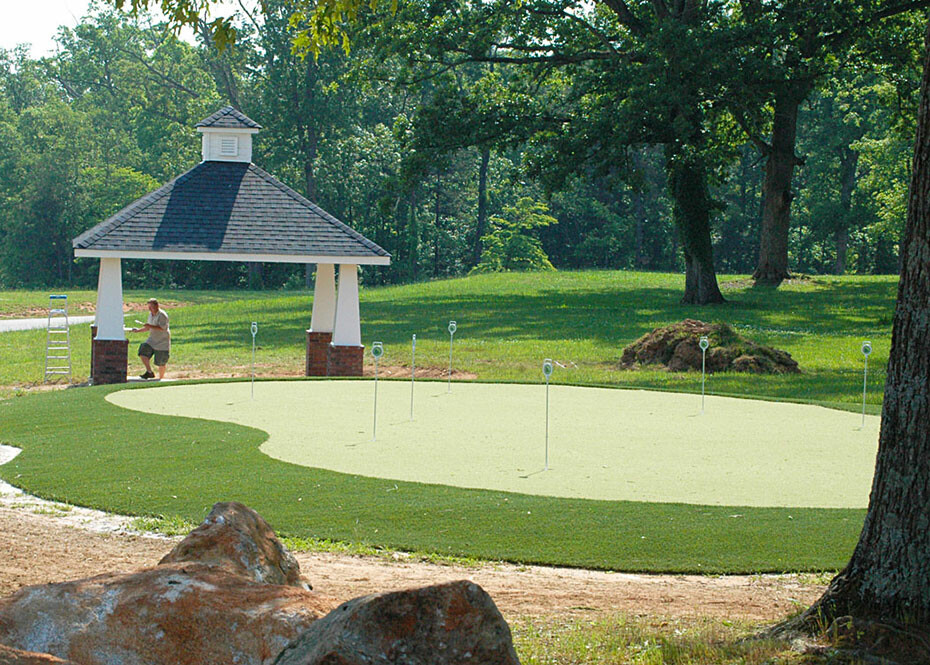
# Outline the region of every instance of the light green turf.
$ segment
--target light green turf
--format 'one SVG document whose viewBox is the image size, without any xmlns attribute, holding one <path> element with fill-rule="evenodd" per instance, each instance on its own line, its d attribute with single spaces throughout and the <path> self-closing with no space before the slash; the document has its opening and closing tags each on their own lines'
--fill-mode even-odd
<svg viewBox="0 0 930 665">
<path fill-rule="evenodd" d="M 253 402 L 248 382 L 165 386 L 152 390 L 122 390 L 106 396 L 114 404 L 136 410 L 233 422 L 267 431 L 269 438 L 260 448 L 269 456 L 302 465 L 373 477 L 562 497 L 741 506 L 855 508 L 866 507 L 876 451 L 879 419 L 869 415 L 862 431 L 860 415 L 815 406 L 707 396 L 705 415 L 700 414 L 700 396 L 676 393 L 556 386 L 550 388 L 549 470 L 544 472 L 545 386 L 539 385 L 491 384 L 454 384 L 451 395 L 443 382 L 417 382 L 414 421 L 410 421 L 410 382 L 380 381 L 378 385 L 379 417 L 377 441 L 371 441 L 373 381 L 256 382 Z"/>
</svg>

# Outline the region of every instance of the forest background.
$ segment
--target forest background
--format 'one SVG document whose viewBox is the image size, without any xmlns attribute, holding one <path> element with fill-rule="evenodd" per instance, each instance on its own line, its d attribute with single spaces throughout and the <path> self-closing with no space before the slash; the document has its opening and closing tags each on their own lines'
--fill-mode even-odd
<svg viewBox="0 0 930 665">
<path fill-rule="evenodd" d="M 785 258 L 792 273 L 897 273 L 915 131 L 924 3 L 826 2 L 684 2 L 676 21 L 661 13 L 664 2 L 646 3 L 642 16 L 625 16 L 609 3 L 409 2 L 372 11 L 377 19 L 348 24 L 347 47 L 304 53 L 292 40 L 301 20 L 291 0 L 265 0 L 265 11 L 252 14 L 245 3 L 222 31 L 205 16 L 193 44 L 143 13 L 133 17 L 98 2 L 74 29 L 60 28 L 55 55 L 34 59 L 26 47 L 0 51 L 0 287 L 94 286 L 97 261 L 74 259 L 70 239 L 200 162 L 200 143 L 194 124 L 227 103 L 264 125 L 255 142 L 254 162 L 385 248 L 393 257 L 391 266 L 362 273 L 368 284 L 410 282 L 493 270 L 598 268 L 681 271 L 689 259 L 689 203 L 700 202 L 709 224 L 714 270 L 780 280 L 788 273 L 764 269 L 767 226 L 780 215 L 787 220 Z M 125 261 L 123 282 L 130 288 L 302 288 L 310 283 L 312 265 Z M 699 186 L 689 191 L 682 164 L 700 164 Z M 236 41 L 216 49 L 230 25 Z M 688 16 L 688 5 L 701 5 L 700 15 Z"/>
</svg>

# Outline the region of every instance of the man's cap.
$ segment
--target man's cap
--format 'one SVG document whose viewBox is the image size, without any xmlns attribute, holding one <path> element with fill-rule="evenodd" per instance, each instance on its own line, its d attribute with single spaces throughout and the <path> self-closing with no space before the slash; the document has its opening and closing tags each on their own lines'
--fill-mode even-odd
<svg viewBox="0 0 930 665">
<path fill-rule="evenodd" d="M 151 298 L 149 299 L 148 299 L 147 303 L 152 304 L 158 304 L 158 300 L 155 298 Z"/>
</svg>

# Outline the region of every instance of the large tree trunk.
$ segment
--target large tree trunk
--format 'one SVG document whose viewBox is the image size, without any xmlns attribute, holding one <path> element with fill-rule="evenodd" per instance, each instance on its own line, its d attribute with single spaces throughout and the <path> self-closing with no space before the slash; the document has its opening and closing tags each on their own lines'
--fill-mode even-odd
<svg viewBox="0 0 930 665">
<path fill-rule="evenodd" d="M 857 633 L 869 635 L 875 626 L 893 625 L 895 647 L 904 647 L 907 634 L 916 635 L 907 662 L 930 662 L 930 647 L 925 639 L 930 625 L 930 389 L 930 217 L 930 58 L 925 57 L 914 157 L 905 235 L 901 251 L 903 262 L 895 312 L 876 467 L 868 511 L 860 539 L 846 568 L 833 580 L 824 595 L 801 619 L 809 623 L 852 616 L 853 620 L 837 621 L 838 626 L 854 625 Z M 862 620 L 870 627 L 864 631 Z"/>
<path fill-rule="evenodd" d="M 765 176 L 763 184 L 763 211 L 761 229 L 759 260 L 753 278 L 758 282 L 777 285 L 790 276 L 788 269 L 788 243 L 794 167 L 802 163 L 795 154 L 795 148 L 799 107 L 810 90 L 807 84 L 790 84 L 776 95 L 773 122 L 772 139 L 765 168 Z"/>
<path fill-rule="evenodd" d="M 634 219 L 634 258 L 633 263 L 634 269 L 642 269 L 646 262 L 643 252 L 644 242 L 645 210 L 645 203 L 643 194 L 640 186 L 632 188 L 631 195 L 631 209 Z M 642 172 L 643 168 L 643 162 L 641 156 L 637 151 L 633 151 L 632 156 L 632 161 L 633 167 L 636 172 Z"/>
<path fill-rule="evenodd" d="M 713 260 L 713 253 L 710 229 L 710 214 L 711 204 L 706 172 L 703 165 L 681 157 L 672 157 L 667 160 L 668 185 L 674 204 L 674 217 L 678 229 L 686 264 L 686 276 L 685 293 L 681 302 L 687 304 L 711 304 L 725 302 L 717 283 Z"/>
<path fill-rule="evenodd" d="M 482 148 L 479 169 L 478 192 L 477 220 L 472 253 L 472 262 L 473 266 L 477 266 L 480 262 L 482 250 L 482 239 L 486 232 L 488 216 L 488 171 L 490 155 L 490 148 Z"/>
<path fill-rule="evenodd" d="M 841 151 L 841 181 L 840 202 L 843 213 L 835 231 L 836 251 L 836 259 L 834 269 L 835 274 L 840 275 L 844 274 L 846 269 L 846 257 L 848 245 L 849 230 L 852 206 L 852 196 L 857 183 L 857 171 L 859 152 L 845 145 Z"/>
</svg>

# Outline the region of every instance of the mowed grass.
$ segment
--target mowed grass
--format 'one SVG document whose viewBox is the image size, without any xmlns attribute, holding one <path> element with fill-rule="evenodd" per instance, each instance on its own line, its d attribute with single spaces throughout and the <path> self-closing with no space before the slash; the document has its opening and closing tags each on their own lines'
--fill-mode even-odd
<svg viewBox="0 0 930 665">
<path fill-rule="evenodd" d="M 518 656 L 524 665 L 616 665 L 623 662 L 642 665 L 777 665 L 826 663 L 829 659 L 803 656 L 787 642 L 759 637 L 760 627 L 747 622 L 703 618 L 693 619 L 642 617 L 619 614 L 595 619 L 575 618 L 541 619 L 527 618 L 512 622 L 511 627 Z"/>
<path fill-rule="evenodd" d="M 44 377 L 46 330 L 39 329 L 0 334 L 0 397 L 11 394 L 17 387 L 29 387 L 41 383 Z M 124 291 L 124 303 L 134 305 L 139 309 L 125 313 L 126 326 L 136 327 L 135 320 L 146 320 L 144 304 L 153 295 L 168 305 L 167 309 L 173 313 L 211 303 L 226 303 L 244 300 L 254 303 L 281 298 L 281 292 L 215 291 L 189 291 L 167 290 L 163 292 L 135 291 Z M 28 290 L 14 290 L 0 291 L 0 325 L 6 319 L 31 318 L 46 318 L 50 293 L 68 295 L 69 317 L 92 316 L 96 298 L 96 291 L 51 289 L 42 291 Z M 90 353 L 90 323 L 71 326 L 71 346 L 73 382 L 78 383 L 86 381 L 89 375 Z M 144 335 L 130 336 L 134 356 L 135 346 L 145 339 Z"/>
<path fill-rule="evenodd" d="M 566 499 L 383 480 L 306 468 L 270 459 L 258 451 L 264 432 L 230 424 L 128 412 L 105 402 L 108 386 L 29 395 L 0 401 L 0 441 L 24 448 L 22 455 L 0 469 L 2 478 L 42 496 L 134 515 L 163 516 L 198 522 L 215 501 L 238 499 L 257 509 L 284 535 L 450 555 L 619 570 L 669 572 L 748 572 L 840 569 L 848 559 L 862 524 L 862 510 L 752 508 Z M 802 401 L 855 410 L 861 397 L 861 340 L 871 339 L 869 411 L 879 412 L 897 279 L 888 277 L 819 278 L 772 289 L 753 289 L 740 282 L 724 291 L 730 303 L 712 308 L 678 305 L 684 280 L 678 275 L 608 272 L 494 275 L 362 291 L 362 342 L 384 341 L 386 354 L 381 366 L 410 367 L 410 335 L 417 333 L 417 366 L 441 369 L 448 365 L 448 320 L 456 319 L 455 369 L 488 381 L 541 382 L 540 361 L 549 356 L 564 366 L 553 375 L 556 382 L 699 392 L 699 374 L 619 370 L 621 348 L 652 328 L 689 317 L 728 323 L 753 339 L 789 351 L 803 367 L 802 375 L 764 377 L 730 374 L 708 377 L 707 392 Z M 250 320 L 259 322 L 258 375 L 301 374 L 312 297 L 305 293 L 229 294 L 171 311 L 173 343 L 170 372 L 248 374 L 251 350 Z M 44 331 L 0 334 L 0 383 L 9 387 L 41 381 Z M 75 333 L 76 378 L 87 377 L 87 347 Z M 185 292 L 169 292 L 156 297 L 191 302 Z"/>
<path fill-rule="evenodd" d="M 411 334 L 417 334 L 417 367 L 445 371 L 449 349 L 448 320 L 457 320 L 454 359 L 455 370 L 485 380 L 541 382 L 540 364 L 548 356 L 565 367 L 556 367 L 553 382 L 650 388 L 695 392 L 701 390 L 699 373 L 670 373 L 660 370 L 620 371 L 618 363 L 622 348 L 653 328 L 689 318 L 728 323 L 750 338 L 788 351 L 802 365 L 802 375 L 766 376 L 719 374 L 708 379 L 707 392 L 801 401 L 853 409 L 861 399 L 863 357 L 858 349 L 865 338 L 872 341 L 868 403 L 872 413 L 879 413 L 898 278 L 890 276 L 821 277 L 782 285 L 779 289 L 752 288 L 744 278 L 720 277 L 728 304 L 708 307 L 679 305 L 684 277 L 675 274 L 594 271 L 533 274 L 484 275 L 396 287 L 363 289 L 361 296 L 362 340 L 367 347 L 376 339 L 386 344 L 382 366 L 409 367 Z M 175 376 L 213 374 L 248 376 L 251 357 L 250 321 L 259 322 L 256 358 L 258 375 L 302 374 L 306 330 L 309 326 L 312 298 L 309 292 L 224 293 L 154 292 L 161 299 L 196 303 L 170 311 L 173 335 L 171 373 Z M 44 330 L 4 334 L 0 339 L 0 385 L 28 385 L 43 380 Z M 83 327 L 74 333 L 75 379 L 88 377 L 89 335 Z M 132 336 L 130 361 L 135 363 L 134 350 L 142 336 Z M 34 293 L 33 302 L 47 302 L 47 294 Z"/>
</svg>

